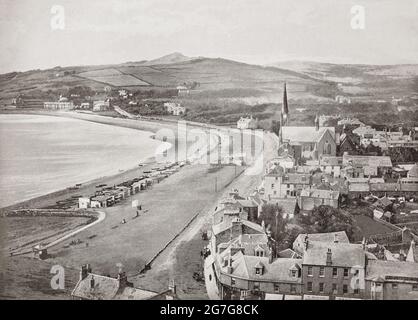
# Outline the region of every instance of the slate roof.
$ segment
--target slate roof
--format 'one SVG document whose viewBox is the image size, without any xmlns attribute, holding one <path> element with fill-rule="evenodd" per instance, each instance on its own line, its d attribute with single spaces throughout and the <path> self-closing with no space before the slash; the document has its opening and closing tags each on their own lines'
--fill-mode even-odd
<svg viewBox="0 0 418 320">
<path fill-rule="evenodd" d="M 340 194 L 339 191 L 328 190 L 316 189 L 303 189 L 301 192 L 300 196 L 303 197 L 317 198 L 324 199 L 331 199 L 336 200 L 338 199 Z"/>
<path fill-rule="evenodd" d="M 320 160 L 319 159 L 319 164 L 322 166 L 335 166 L 342 165 L 342 157 L 332 156 L 322 156 Z"/>
<path fill-rule="evenodd" d="M 333 243 L 335 239 L 336 234 L 337 236 L 339 244 L 340 243 L 349 243 L 349 240 L 347 235 L 345 231 L 339 231 L 337 232 L 322 233 L 304 234 L 299 234 L 295 241 L 299 241 L 303 243 L 305 239 L 306 236 L 308 236 L 308 241 L 310 242 L 315 241 L 320 242 L 324 242 Z"/>
<path fill-rule="evenodd" d="M 84 299 L 93 300 L 109 300 L 113 299 L 116 295 L 119 289 L 119 280 L 114 278 L 89 273 L 86 278 L 78 282 L 72 293 L 73 296 Z M 92 289 L 91 282 L 94 278 L 94 285 Z"/>
<path fill-rule="evenodd" d="M 121 293 L 116 295 L 114 299 L 117 300 L 146 300 L 157 297 L 159 294 L 155 292 L 138 288 L 128 287 L 126 287 Z"/>
<path fill-rule="evenodd" d="M 416 281 L 418 281 L 418 263 L 410 262 L 393 261 L 375 260 L 370 260 L 366 269 L 366 279 L 375 280 L 380 277 L 383 280 L 388 280 L 388 277 L 407 277 L 416 278 Z"/>
<path fill-rule="evenodd" d="M 235 276 L 241 278 L 245 278 L 252 281 L 286 282 L 293 283 L 301 283 L 301 277 L 292 277 L 290 271 L 293 268 L 301 268 L 302 259 L 279 258 L 270 263 L 268 257 L 261 257 L 244 255 L 240 252 L 232 257 L 232 271 L 231 276 Z M 264 267 L 263 274 L 256 274 L 256 266 L 261 264 Z"/>
<path fill-rule="evenodd" d="M 335 138 L 335 127 L 319 127 L 318 131 L 315 127 L 305 127 L 287 126 L 282 127 L 283 140 L 288 140 L 292 143 L 293 142 L 297 142 L 301 143 L 308 142 L 318 142 L 326 131 L 329 131 L 334 140 Z"/>
<path fill-rule="evenodd" d="M 366 259 L 365 258 L 365 253 L 363 249 L 361 244 L 339 243 L 313 242 L 310 242 L 307 250 L 305 250 L 303 257 L 303 264 L 306 265 L 327 266 L 327 253 L 330 248 L 332 256 L 332 266 L 339 267 L 350 267 L 359 266 L 364 267 Z"/>
<path fill-rule="evenodd" d="M 308 174 L 302 173 L 288 173 L 284 174 L 282 179 L 282 183 L 287 184 L 310 184 L 311 178 L 312 177 Z"/>
<path fill-rule="evenodd" d="M 350 162 L 354 165 L 356 166 L 360 166 L 385 167 L 392 167 L 392 162 L 390 157 L 386 156 L 369 156 L 353 155 L 349 155 L 345 154 L 344 156 L 343 154 L 343 164 L 346 165 Z"/>
<path fill-rule="evenodd" d="M 79 280 L 72 293 L 73 297 L 89 300 L 144 300 L 153 298 L 159 295 L 158 293 L 151 291 L 127 286 L 121 287 L 118 279 L 91 273 L 89 273 L 83 280 Z M 94 285 L 92 288 L 91 283 L 92 279 L 94 279 Z"/>
<path fill-rule="evenodd" d="M 234 221 L 238 221 L 235 218 L 234 220 L 230 220 L 224 221 L 218 224 L 213 225 L 212 228 L 213 233 L 215 236 L 222 232 L 227 230 L 231 228 Z M 259 233 L 264 233 L 264 231 L 261 225 L 251 222 L 247 220 L 243 220 L 239 219 L 239 221 L 242 225 L 254 230 L 255 231 Z"/>
<path fill-rule="evenodd" d="M 241 248 L 244 250 L 244 254 L 249 255 L 255 255 L 255 248 L 259 247 L 264 250 L 265 254 L 266 255 L 270 254 L 270 249 L 268 245 L 268 239 L 266 234 L 243 234 L 230 241 L 227 243 L 223 243 L 221 244 L 226 250 L 222 252 L 222 256 L 229 254 L 231 248 Z"/>
</svg>

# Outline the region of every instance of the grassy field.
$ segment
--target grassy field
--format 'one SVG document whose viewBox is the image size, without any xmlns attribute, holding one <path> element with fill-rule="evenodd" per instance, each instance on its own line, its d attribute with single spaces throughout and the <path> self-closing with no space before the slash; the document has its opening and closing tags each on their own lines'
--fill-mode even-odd
<svg viewBox="0 0 418 320">
<path fill-rule="evenodd" d="M 64 290 L 54 290 L 51 286 L 51 279 L 55 275 L 51 274 L 51 269 L 54 263 L 21 256 L 0 260 L 0 300 L 5 299 L 10 299 L 43 300 L 67 300 L 71 298 L 70 294 L 78 280 L 79 274 L 79 270 L 65 267 Z"/>
<path fill-rule="evenodd" d="M 48 242 L 50 238 L 69 231 L 73 230 L 90 222 L 91 219 L 84 217 L 69 217 L 40 216 L 36 217 L 4 217 L 0 218 L 0 224 L 4 224 L 2 230 L 5 230 L 5 234 L 0 235 L 4 238 L 3 242 L 5 250 L 25 249 L 30 249 L 35 244 L 41 242 Z"/>
<path fill-rule="evenodd" d="M 78 76 L 102 83 L 108 84 L 112 86 L 118 87 L 141 86 L 149 86 L 149 83 L 141 80 L 129 74 L 125 74 L 118 70 L 113 68 L 109 68 L 105 69 L 101 69 L 92 71 L 83 72 L 78 74 Z"/>
<path fill-rule="evenodd" d="M 367 238 L 373 235 L 380 234 L 389 233 L 394 232 L 394 230 L 387 226 L 381 223 L 380 223 L 369 217 L 364 215 L 355 215 L 353 217 L 355 221 L 355 226 L 359 227 L 361 231 L 358 232 L 354 235 L 355 241 L 361 241 L 363 237 Z"/>
<path fill-rule="evenodd" d="M 77 235 L 83 243 L 78 246 L 68 246 L 71 238 L 48 251 L 53 255 L 58 263 L 77 267 L 84 263 L 91 263 L 94 269 L 101 273 L 113 273 L 116 269 L 116 263 L 122 263 L 130 275 L 138 273 L 151 258 L 186 225 L 191 218 L 216 198 L 217 193 L 234 178 L 235 172 L 234 167 L 225 167 L 217 172 L 209 173 L 207 165 L 191 165 L 172 175 L 150 189 L 134 196 L 117 206 L 104 209 L 107 218 L 102 222 Z M 138 218 L 133 218 L 136 212 L 131 206 L 131 200 L 138 200 L 143 209 Z M 218 192 L 215 192 L 215 179 L 217 179 Z M 126 220 L 127 224 L 121 224 L 122 219 Z"/>
</svg>

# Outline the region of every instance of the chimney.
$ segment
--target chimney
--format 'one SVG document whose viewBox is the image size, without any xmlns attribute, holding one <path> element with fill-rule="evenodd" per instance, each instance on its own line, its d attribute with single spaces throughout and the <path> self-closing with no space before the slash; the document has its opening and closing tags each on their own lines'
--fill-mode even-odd
<svg viewBox="0 0 418 320">
<path fill-rule="evenodd" d="M 327 253 L 326 261 L 326 265 L 328 266 L 332 265 L 332 253 L 330 248 L 328 248 Z"/>
<path fill-rule="evenodd" d="M 334 243 L 338 243 L 339 242 L 338 238 L 338 234 L 336 232 L 334 235 Z"/>
<path fill-rule="evenodd" d="M 362 246 L 364 252 L 366 249 L 366 240 L 363 236 L 362 242 Z"/>
<path fill-rule="evenodd" d="M 308 248 L 309 243 L 308 236 L 309 235 L 305 235 L 304 246 L 305 244 L 305 250 L 309 249 Z"/>
<path fill-rule="evenodd" d="M 94 289 L 95 283 L 94 276 L 92 276 L 90 282 L 90 288 L 93 289 Z"/>
<path fill-rule="evenodd" d="M 175 282 L 173 279 L 171 282 L 170 280 L 169 286 L 170 287 L 168 287 L 172 294 L 175 295 L 176 295 L 176 287 Z"/>
<path fill-rule="evenodd" d="M 233 270 L 232 265 L 233 260 L 231 259 L 233 258 L 229 257 L 227 269 L 227 273 L 231 274 Z"/>
<path fill-rule="evenodd" d="M 122 271 L 118 273 L 118 275 L 117 280 L 118 278 L 120 288 L 122 288 L 128 286 L 129 283 L 128 282 L 127 276 L 125 272 Z"/>
<path fill-rule="evenodd" d="M 317 132 L 319 129 L 319 119 L 317 114 L 315 120 L 315 126 Z"/>
<path fill-rule="evenodd" d="M 88 268 L 89 265 L 83 265 L 81 266 L 80 275 L 80 281 L 85 279 L 87 277 L 88 273 L 89 273 Z"/>
</svg>

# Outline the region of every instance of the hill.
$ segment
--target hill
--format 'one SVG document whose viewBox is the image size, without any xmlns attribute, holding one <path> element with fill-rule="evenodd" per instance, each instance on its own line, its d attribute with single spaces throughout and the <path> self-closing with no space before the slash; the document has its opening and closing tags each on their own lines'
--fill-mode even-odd
<svg viewBox="0 0 418 320">
<path fill-rule="evenodd" d="M 339 83 L 339 87 L 344 94 L 360 98 L 372 98 L 388 100 L 394 97 L 400 98 L 406 96 L 413 95 L 418 93 L 418 64 L 386 65 L 339 64 L 324 63 L 309 61 L 286 61 L 272 64 L 272 66 L 297 72 L 311 76 L 312 78 L 331 81 Z"/>
<path fill-rule="evenodd" d="M 163 56 L 159 58 L 144 62 L 143 65 L 149 66 L 156 65 L 169 64 L 183 62 L 192 60 L 195 58 L 188 57 L 179 52 L 175 52 L 170 54 Z"/>
</svg>

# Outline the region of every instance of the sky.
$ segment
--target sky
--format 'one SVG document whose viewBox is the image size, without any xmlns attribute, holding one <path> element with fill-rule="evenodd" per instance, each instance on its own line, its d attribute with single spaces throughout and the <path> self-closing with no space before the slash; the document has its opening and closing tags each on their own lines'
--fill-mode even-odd
<svg viewBox="0 0 418 320">
<path fill-rule="evenodd" d="M 180 52 L 188 56 L 220 57 L 255 64 L 264 64 L 289 60 L 308 60 L 339 63 L 385 64 L 418 63 L 418 0 L 112 0 L 0 0 L 0 73 L 48 68 L 58 66 L 118 63 L 153 59 L 174 52 Z M 352 29 L 352 21 L 358 11 L 352 13 L 352 7 L 358 5 L 364 7 L 364 29 Z M 55 11 L 56 5 L 63 9 L 63 20 L 60 9 Z"/>
</svg>

